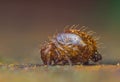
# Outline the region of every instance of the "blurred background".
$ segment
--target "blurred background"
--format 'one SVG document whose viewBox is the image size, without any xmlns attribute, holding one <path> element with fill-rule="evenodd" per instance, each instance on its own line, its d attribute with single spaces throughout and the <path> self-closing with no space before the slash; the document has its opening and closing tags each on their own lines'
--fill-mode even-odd
<svg viewBox="0 0 120 82">
<path fill-rule="evenodd" d="M 98 33 L 96 34 L 101 36 L 100 42 L 103 43 L 103 44 L 99 50 L 103 56 L 103 60 L 100 62 L 103 64 L 115 64 L 119 62 L 120 62 L 120 21 L 120 1 L 118 0 L 50 0 L 31 0 L 27 1 L 23 0 L 11 1 L 12 0 L 7 1 L 5 0 L 0 2 L 0 62 L 5 63 L 41 63 L 39 51 L 40 45 L 46 40 L 47 40 L 48 36 L 52 36 L 56 31 L 61 32 L 66 25 L 80 24 L 80 26 L 85 26 L 94 31 Z"/>
</svg>

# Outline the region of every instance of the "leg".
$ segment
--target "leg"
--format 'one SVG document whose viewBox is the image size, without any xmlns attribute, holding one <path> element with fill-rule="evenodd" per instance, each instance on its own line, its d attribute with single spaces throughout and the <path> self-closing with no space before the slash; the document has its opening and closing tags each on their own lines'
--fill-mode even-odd
<svg viewBox="0 0 120 82">
<path fill-rule="evenodd" d="M 51 59 L 49 57 L 47 61 L 47 66 L 51 65 Z"/>
<path fill-rule="evenodd" d="M 89 65 L 89 61 L 85 62 L 84 61 L 83 65 Z"/>
<path fill-rule="evenodd" d="M 54 64 L 52 65 L 57 65 L 58 64 L 58 60 L 57 59 L 53 59 Z"/>
<path fill-rule="evenodd" d="M 65 65 L 69 63 L 65 60 L 63 60 L 62 63 L 62 65 Z"/>
<path fill-rule="evenodd" d="M 49 52 L 46 57 L 47 61 L 47 64 L 48 66 L 51 65 L 52 62 L 51 57 L 51 52 Z"/>
<path fill-rule="evenodd" d="M 46 65 L 47 65 L 47 63 L 44 59 L 43 61 L 43 64 Z"/>
<path fill-rule="evenodd" d="M 65 57 L 66 55 L 66 60 L 67 60 L 70 66 L 72 66 L 72 63 L 70 59 L 66 54 Z"/>
</svg>

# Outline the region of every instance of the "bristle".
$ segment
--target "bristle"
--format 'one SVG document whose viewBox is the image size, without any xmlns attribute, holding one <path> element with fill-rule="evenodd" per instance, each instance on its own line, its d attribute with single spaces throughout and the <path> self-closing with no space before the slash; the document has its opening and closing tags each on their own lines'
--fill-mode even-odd
<svg viewBox="0 0 120 82">
<path fill-rule="evenodd" d="M 98 45 L 103 45 L 105 43 L 99 42 Z"/>
<path fill-rule="evenodd" d="M 56 34 L 58 34 L 58 30 L 56 28 L 55 33 Z"/>
<path fill-rule="evenodd" d="M 92 35 L 96 33 L 97 32 L 92 31 L 88 31 L 87 33 L 88 35 Z"/>
<path fill-rule="evenodd" d="M 84 26 L 83 26 L 78 30 L 82 32 L 86 30 L 88 28 Z"/>
<path fill-rule="evenodd" d="M 69 29 L 69 25 L 67 25 L 64 27 L 64 31 L 68 29 Z"/>
<path fill-rule="evenodd" d="M 44 43 L 42 41 L 39 46 L 40 49 Z"/>
<path fill-rule="evenodd" d="M 75 25 L 72 25 L 70 28 L 70 29 L 74 29 Z"/>
<path fill-rule="evenodd" d="M 102 48 L 103 47 L 103 43 L 99 42 L 98 41 L 97 46 L 98 48 Z"/>
<path fill-rule="evenodd" d="M 85 27 L 80 31 L 84 32 L 89 28 L 87 27 Z"/>
<path fill-rule="evenodd" d="M 53 38 L 55 38 L 57 34 L 57 33 L 53 35 Z"/>
<path fill-rule="evenodd" d="M 95 36 L 92 38 L 96 41 L 100 40 L 100 37 L 99 36 Z"/>
<path fill-rule="evenodd" d="M 97 46 L 98 50 L 106 48 L 105 46 L 101 45 L 102 46 Z"/>
<path fill-rule="evenodd" d="M 75 28 L 76 30 L 79 26 L 79 25 L 80 24 L 75 25 L 74 29 Z"/>
<path fill-rule="evenodd" d="M 45 44 L 48 44 L 48 41 L 44 41 Z"/>
<path fill-rule="evenodd" d="M 51 40 L 53 38 L 50 36 L 48 36 L 48 39 Z"/>
</svg>

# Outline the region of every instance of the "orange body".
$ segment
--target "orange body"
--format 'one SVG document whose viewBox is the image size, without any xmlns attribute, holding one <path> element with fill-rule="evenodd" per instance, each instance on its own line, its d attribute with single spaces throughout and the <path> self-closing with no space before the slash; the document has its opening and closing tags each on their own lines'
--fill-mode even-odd
<svg viewBox="0 0 120 82">
<path fill-rule="evenodd" d="M 69 63 L 70 65 L 79 63 L 83 64 L 87 62 L 89 62 L 89 60 L 91 60 L 95 62 L 96 62 L 102 59 L 102 56 L 98 53 L 96 40 L 93 37 L 93 35 L 90 35 L 89 32 L 82 31 L 85 29 L 68 28 L 70 29 L 65 29 L 63 33 L 64 33 L 62 37 L 62 40 L 65 40 L 63 41 L 58 41 L 57 38 L 58 37 L 59 40 L 60 37 L 60 40 L 61 40 L 61 35 L 59 38 L 57 33 L 54 37 L 49 40 L 48 43 L 44 44 L 42 47 L 40 53 L 41 51 L 41 59 L 42 59 L 44 64 L 46 65 L 57 64 L 61 63 L 64 64 Z M 75 44 L 72 44 L 72 42 L 77 42 L 73 40 L 75 40 L 77 39 L 80 38 L 80 40 L 76 40 L 80 42 L 77 43 Z M 74 37 L 71 39 L 71 38 L 74 34 Z M 68 35 L 70 36 L 65 36 Z M 61 34 L 60 32 L 59 34 Z M 75 38 L 77 37 L 79 38 L 77 38 Z M 71 41 L 71 44 L 70 42 Z"/>
</svg>

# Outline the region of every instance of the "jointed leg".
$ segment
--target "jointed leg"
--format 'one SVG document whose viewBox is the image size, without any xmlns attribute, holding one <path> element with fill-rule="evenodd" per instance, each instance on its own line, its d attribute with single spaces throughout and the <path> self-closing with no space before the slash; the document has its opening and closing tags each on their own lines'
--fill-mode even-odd
<svg viewBox="0 0 120 82">
<path fill-rule="evenodd" d="M 66 54 L 65 57 L 66 55 L 66 60 L 67 60 L 70 66 L 72 66 L 72 63 L 70 59 Z"/>
</svg>

